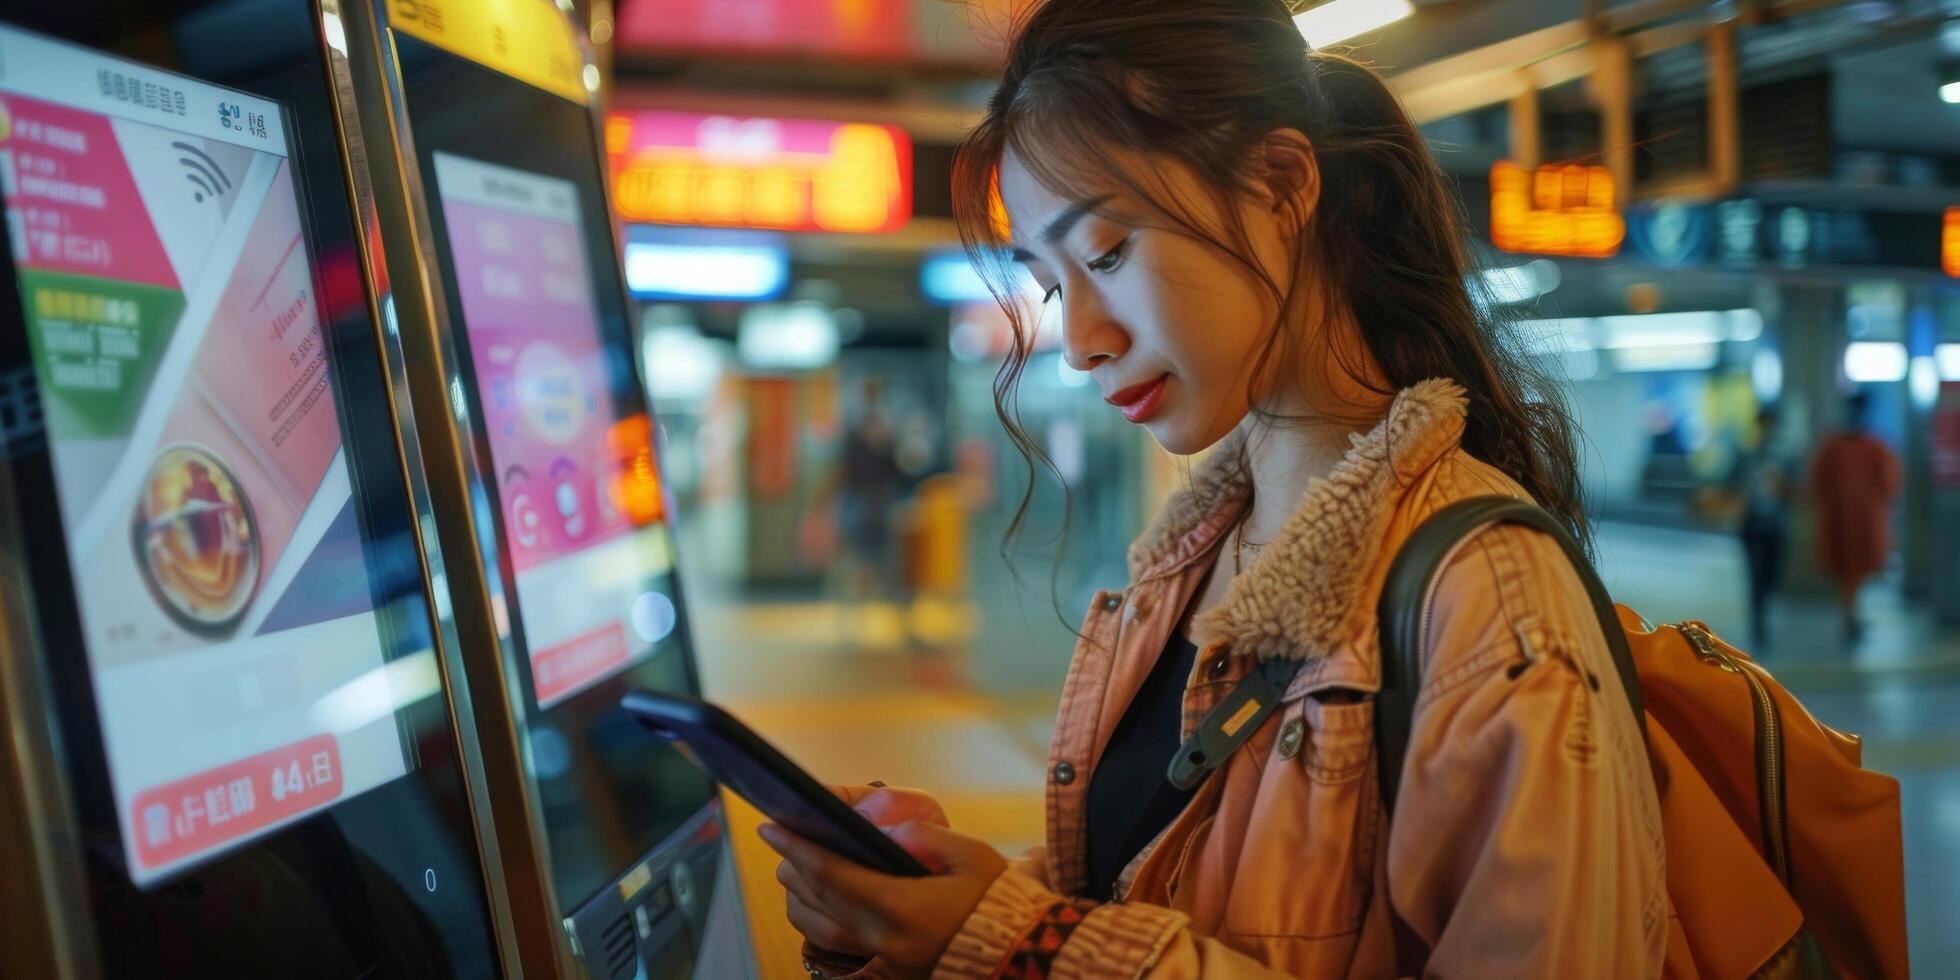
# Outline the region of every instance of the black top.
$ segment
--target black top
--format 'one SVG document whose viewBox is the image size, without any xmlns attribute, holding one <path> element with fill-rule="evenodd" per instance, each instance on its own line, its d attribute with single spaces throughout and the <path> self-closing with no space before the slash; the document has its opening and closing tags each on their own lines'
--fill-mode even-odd
<svg viewBox="0 0 1960 980">
<path fill-rule="evenodd" d="M 1180 743 L 1184 688 L 1196 661 L 1197 649 L 1190 640 L 1175 632 L 1121 719 L 1093 772 L 1088 794 L 1087 817 L 1090 898 L 1112 901 L 1116 879 L 1133 858 L 1178 816 L 1196 790 L 1178 790 L 1167 778 L 1168 767 Z"/>
</svg>

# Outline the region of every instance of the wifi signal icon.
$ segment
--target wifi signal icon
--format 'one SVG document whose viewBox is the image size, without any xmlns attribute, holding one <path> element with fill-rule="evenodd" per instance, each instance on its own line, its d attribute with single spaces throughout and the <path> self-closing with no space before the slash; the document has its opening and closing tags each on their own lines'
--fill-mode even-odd
<svg viewBox="0 0 1960 980">
<path fill-rule="evenodd" d="M 193 194 L 194 200 L 200 203 L 208 196 L 216 198 L 232 188 L 231 182 L 217 162 L 203 151 L 185 142 L 173 142 L 170 146 L 187 154 L 178 161 L 186 169 L 185 177 L 194 187 Z"/>
</svg>

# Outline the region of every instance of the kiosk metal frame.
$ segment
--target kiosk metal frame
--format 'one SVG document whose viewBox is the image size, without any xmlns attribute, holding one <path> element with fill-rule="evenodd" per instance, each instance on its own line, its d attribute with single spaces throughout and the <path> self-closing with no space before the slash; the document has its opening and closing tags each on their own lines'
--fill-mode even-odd
<svg viewBox="0 0 1960 980">
<path fill-rule="evenodd" d="M 35 640 L 33 585 L 23 563 L 16 497 L 10 468 L 0 465 L 0 720 L 5 720 L 5 750 L 0 761 L 0 779 L 0 830 L 12 831 L 0 835 L 0 881 L 34 885 L 0 889 L 0 922 L 6 923 L 6 942 L 0 944 L 0 975 L 65 977 L 99 974 L 92 921 L 87 912 L 85 880 L 77 854 L 71 796 L 63 766 L 62 735 L 48 704 L 52 699 Z M 0 431 L 0 454 L 18 437 L 21 414 L 39 409 L 17 401 L 23 378 L 0 379 L 10 406 L 6 415 L 13 424 Z"/>
<path fill-rule="evenodd" d="M 438 638 L 480 688 L 461 738 L 485 769 L 502 775 L 486 781 L 487 813 L 500 851 L 489 863 L 509 921 L 515 972 L 537 976 L 568 974 L 575 959 L 559 931 L 541 831 L 542 815 L 529 787 L 520 733 L 525 707 L 508 679 L 511 634 L 497 628 L 492 597 L 501 585 L 480 558 L 481 489 L 475 486 L 475 451 L 455 420 L 456 353 L 447 341 L 448 319 L 427 212 L 388 25 L 389 0 L 321 0 L 323 14 L 344 41 L 329 60 L 340 125 L 347 139 L 359 141 L 365 152 L 350 156 L 350 167 L 366 170 L 368 198 L 358 210 L 371 290 L 384 281 L 389 287 L 375 298 L 387 342 L 387 373 L 406 415 L 436 420 L 415 438 L 426 497 L 417 501 L 426 554 L 442 554 L 439 540 L 461 544 L 455 566 L 428 567 L 429 579 L 448 596 L 450 609 Z M 496 665 L 461 656 L 464 649 L 499 650 Z M 408 372 L 409 360 L 440 366 L 436 371 Z"/>
<path fill-rule="evenodd" d="M 506 901 L 515 956 L 506 961 L 533 975 L 578 975 L 590 950 L 582 948 L 580 928 L 556 893 L 543 808 L 536 791 L 526 739 L 528 707 L 520 677 L 531 669 L 516 643 L 504 603 L 510 602 L 498 566 L 494 526 L 500 518 L 479 475 L 484 472 L 465 395 L 463 324 L 453 321 L 430 211 L 436 199 L 420 168 L 395 36 L 398 22 L 436 6 L 426 0 L 320 0 L 343 41 L 332 60 L 337 101 L 348 140 L 369 150 L 352 165 L 367 168 L 363 184 L 373 192 L 360 211 L 369 243 L 370 282 L 388 282 L 392 291 L 376 301 L 387 309 L 389 372 L 398 397 L 423 424 L 414 433 L 428 498 L 419 499 L 428 554 L 448 556 L 446 566 L 430 569 L 431 580 L 454 604 L 439 642 L 472 653 L 460 658 L 474 692 L 474 733 L 459 733 L 487 773 L 488 811 L 502 852 L 495 859 L 496 891 Z M 496 15 L 526 3 L 554 9 L 579 52 L 578 74 L 599 187 L 611 214 L 611 190 L 603 142 L 604 116 L 593 81 L 599 72 L 591 46 L 568 0 L 473 0 Z M 620 870 L 619 892 L 646 874 L 638 864 Z M 609 262 L 621 254 L 618 223 L 607 229 L 613 255 L 592 260 Z M 443 44 L 439 47 L 492 70 L 510 73 Z M 519 81 L 565 97 L 564 84 L 552 89 L 513 75 Z M 738 889 L 734 874 L 727 874 L 716 887 Z M 725 817 L 713 813 L 710 818 L 726 833 Z"/>
</svg>

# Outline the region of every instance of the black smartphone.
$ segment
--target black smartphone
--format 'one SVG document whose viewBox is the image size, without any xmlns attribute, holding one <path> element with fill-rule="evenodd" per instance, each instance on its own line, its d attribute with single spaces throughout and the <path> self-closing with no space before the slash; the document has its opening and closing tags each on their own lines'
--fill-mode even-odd
<svg viewBox="0 0 1960 980">
<path fill-rule="evenodd" d="M 681 744 L 687 756 L 717 782 L 735 792 L 776 823 L 854 862 L 888 874 L 913 877 L 930 875 L 929 870 L 874 825 L 743 723 L 713 704 L 680 694 L 634 689 L 622 697 L 622 706 L 653 733 Z"/>
</svg>

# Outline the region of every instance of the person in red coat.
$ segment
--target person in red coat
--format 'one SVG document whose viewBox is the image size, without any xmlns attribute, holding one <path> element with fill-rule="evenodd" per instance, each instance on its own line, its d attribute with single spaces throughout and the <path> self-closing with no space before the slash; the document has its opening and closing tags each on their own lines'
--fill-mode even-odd
<svg viewBox="0 0 1960 980">
<path fill-rule="evenodd" d="M 1855 643 L 1863 634 L 1863 625 L 1857 614 L 1857 597 L 1864 580 L 1882 568 L 1890 547 L 1889 505 L 1901 492 L 1903 480 L 1899 459 L 1887 446 L 1867 430 L 1868 394 L 1859 391 L 1846 400 L 1846 428 L 1826 440 L 1814 460 L 1810 478 L 1817 518 L 1816 557 L 1820 569 L 1835 580 L 1843 607 L 1847 639 Z"/>
</svg>

